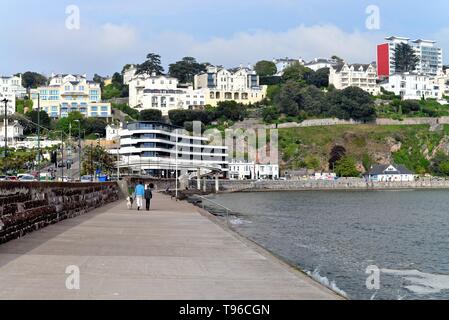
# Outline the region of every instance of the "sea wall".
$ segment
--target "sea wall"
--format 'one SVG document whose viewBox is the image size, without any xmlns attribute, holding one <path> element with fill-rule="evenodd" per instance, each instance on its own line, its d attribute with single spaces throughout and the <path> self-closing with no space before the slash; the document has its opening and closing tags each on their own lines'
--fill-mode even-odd
<svg viewBox="0 0 449 320">
<path fill-rule="evenodd" d="M 63 220 L 78 216 L 109 203 L 118 200 L 119 196 L 119 191 L 117 183 L 61 183 L 51 182 L 47 183 L 31 182 L 0 182 L 0 244 L 21 237 L 26 234 Z"/>
<path fill-rule="evenodd" d="M 449 188 L 449 180 L 439 179 L 422 179 L 412 182 L 367 182 L 363 179 L 339 179 L 335 181 L 317 180 L 276 181 L 257 181 L 245 180 L 243 181 L 219 180 L 219 188 L 220 192 L 262 191 L 301 190 L 358 190 L 409 189 L 442 189 Z M 215 182 L 211 180 L 202 181 L 202 189 L 204 186 L 205 182 L 207 192 L 215 192 Z M 196 189 L 196 183 L 190 182 L 190 189 Z"/>
</svg>

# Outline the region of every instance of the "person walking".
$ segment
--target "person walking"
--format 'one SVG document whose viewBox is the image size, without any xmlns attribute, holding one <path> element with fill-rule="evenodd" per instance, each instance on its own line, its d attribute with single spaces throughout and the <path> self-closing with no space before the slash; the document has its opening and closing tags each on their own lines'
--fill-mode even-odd
<svg viewBox="0 0 449 320">
<path fill-rule="evenodd" d="M 150 210 L 150 206 L 152 197 L 152 185 L 150 184 L 146 186 L 145 195 L 146 207 L 146 211 L 148 211 Z"/>
<path fill-rule="evenodd" d="M 140 211 L 140 207 L 141 209 L 143 206 L 143 199 L 145 195 L 145 188 L 141 181 L 139 181 L 135 188 L 135 194 L 137 206 L 137 210 Z"/>
</svg>

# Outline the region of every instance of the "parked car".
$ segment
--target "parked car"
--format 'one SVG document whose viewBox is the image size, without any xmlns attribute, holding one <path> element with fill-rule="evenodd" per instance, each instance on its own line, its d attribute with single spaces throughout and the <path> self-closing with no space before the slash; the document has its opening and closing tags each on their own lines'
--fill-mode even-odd
<svg viewBox="0 0 449 320">
<path fill-rule="evenodd" d="M 20 176 L 19 181 L 25 182 L 36 181 L 37 181 L 35 177 L 33 175 L 25 174 Z"/>
<path fill-rule="evenodd" d="M 92 176 L 88 175 L 83 176 L 81 178 L 81 182 L 85 183 L 90 182 L 92 182 L 93 181 Z"/>
<path fill-rule="evenodd" d="M 11 181 L 16 181 L 19 179 L 15 176 L 8 176 L 7 175 L 6 180 Z"/>
</svg>

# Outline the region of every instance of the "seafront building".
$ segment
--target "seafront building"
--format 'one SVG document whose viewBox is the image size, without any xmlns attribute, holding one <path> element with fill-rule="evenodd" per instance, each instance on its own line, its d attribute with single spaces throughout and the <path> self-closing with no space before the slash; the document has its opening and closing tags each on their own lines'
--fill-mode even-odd
<svg viewBox="0 0 449 320">
<path fill-rule="evenodd" d="M 117 148 L 108 150 L 112 156 L 119 154 L 120 158 L 119 166 L 123 169 L 127 169 L 133 172 L 145 173 L 156 177 L 174 177 L 176 166 L 178 167 L 178 174 L 184 176 L 193 177 L 199 172 L 202 174 L 214 172 L 224 178 L 228 177 L 228 155 L 226 146 L 209 144 L 208 138 L 200 136 L 190 135 L 181 128 L 164 123 L 149 121 L 130 122 L 123 128 L 118 129 L 111 126 L 108 130 L 108 139 L 115 139 L 120 148 L 117 153 Z M 179 154 L 177 156 L 176 147 Z"/>
<path fill-rule="evenodd" d="M 232 160 L 229 164 L 229 178 L 232 180 L 260 180 L 258 179 L 267 180 L 279 180 L 279 164 L 263 164 L 252 161 L 253 162 L 245 161 L 240 161 Z"/>
<path fill-rule="evenodd" d="M 377 95 L 380 91 L 380 87 L 377 83 L 377 79 L 376 68 L 371 64 L 348 64 L 344 63 L 346 64 L 330 68 L 329 80 L 329 84 L 333 84 L 336 89 L 344 89 L 348 87 L 353 86 L 358 87 L 369 93 L 373 95 Z"/>
<path fill-rule="evenodd" d="M 374 182 L 410 182 L 415 180 L 415 175 L 403 165 L 394 165 L 390 164 L 390 165 L 373 165 L 367 175 L 368 180 Z"/>
<path fill-rule="evenodd" d="M 128 81 L 129 87 L 129 106 L 140 111 L 147 109 L 157 109 L 161 111 L 163 115 L 168 115 L 169 110 L 181 109 L 204 108 L 205 104 L 205 96 L 203 90 L 194 90 L 191 86 L 185 89 L 179 88 L 179 83 L 178 79 L 164 75 L 148 74 L 133 75 Z"/>
<path fill-rule="evenodd" d="M 49 81 L 49 85 L 41 87 L 31 90 L 31 98 L 33 101 L 33 108 L 35 109 L 40 105 L 41 110 L 46 111 L 51 118 L 62 118 L 67 117 L 70 112 L 79 111 L 84 117 L 89 117 L 112 118 L 111 104 L 107 103 L 101 102 L 101 89 L 100 84 L 87 80 L 86 75 L 58 74 L 52 74 Z"/>
<path fill-rule="evenodd" d="M 398 44 L 409 44 L 413 49 L 416 55 L 419 59 L 415 72 L 425 75 L 431 76 L 435 76 L 442 72 L 443 68 L 443 53 L 442 49 L 436 46 L 436 42 L 431 40 L 425 40 L 419 39 L 411 41 L 410 38 L 402 37 L 393 36 L 385 38 L 388 42 L 377 45 L 377 72 L 379 78 L 383 78 L 388 77 L 396 73 L 395 62 L 395 49 Z"/>
<path fill-rule="evenodd" d="M 194 80 L 194 86 L 195 90 L 200 90 L 204 95 L 206 105 L 217 106 L 218 102 L 233 100 L 239 103 L 247 104 L 259 102 L 266 97 L 266 91 L 267 87 L 259 85 L 259 77 L 256 72 L 250 67 L 245 67 L 241 66 L 238 68 L 230 69 L 214 66 L 208 66 L 206 72 L 195 75 Z"/>
</svg>

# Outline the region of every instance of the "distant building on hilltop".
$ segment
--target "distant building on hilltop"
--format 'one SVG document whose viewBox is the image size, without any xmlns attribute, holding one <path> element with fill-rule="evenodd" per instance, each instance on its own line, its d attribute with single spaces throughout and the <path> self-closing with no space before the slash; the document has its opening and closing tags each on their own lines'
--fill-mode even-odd
<svg viewBox="0 0 449 320">
<path fill-rule="evenodd" d="M 319 58 L 315 58 L 315 59 L 311 61 L 304 64 L 304 66 L 315 71 L 316 71 L 323 68 L 330 68 L 334 67 L 338 65 L 338 61 L 334 59 Z"/>
</svg>

